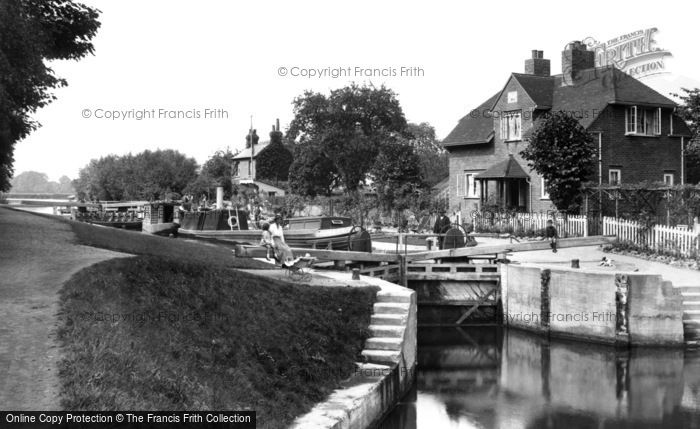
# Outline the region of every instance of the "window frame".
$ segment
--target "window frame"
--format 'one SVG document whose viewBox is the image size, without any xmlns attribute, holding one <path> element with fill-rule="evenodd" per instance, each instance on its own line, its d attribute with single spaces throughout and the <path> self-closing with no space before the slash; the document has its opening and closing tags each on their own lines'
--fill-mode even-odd
<svg viewBox="0 0 700 429">
<path fill-rule="evenodd" d="M 608 184 L 613 186 L 617 186 L 621 185 L 622 181 L 622 177 L 621 170 L 620 168 L 609 168 L 608 175 Z M 614 184 L 611 179 L 612 177 L 613 172 L 617 173 L 618 179 Z"/>
<path fill-rule="evenodd" d="M 458 193 L 459 197 L 466 199 L 478 199 L 481 197 L 480 192 L 476 178 L 475 178 L 481 170 L 465 170 L 460 176 L 458 186 Z M 471 187 L 469 178 L 471 176 L 471 183 Z"/>
<path fill-rule="evenodd" d="M 540 199 L 545 200 L 551 200 L 550 196 L 546 189 L 546 182 L 544 178 L 545 177 L 541 177 L 540 183 L 541 187 Z"/>
<path fill-rule="evenodd" d="M 660 107 L 654 108 L 650 108 L 634 105 L 625 107 L 625 135 L 636 136 L 660 136 L 662 127 L 662 112 Z"/>
<path fill-rule="evenodd" d="M 515 111 L 504 112 L 501 116 L 500 123 L 500 127 L 501 139 L 506 142 L 515 141 L 522 141 L 522 110 L 513 110 Z M 511 120 L 513 120 L 513 129 L 517 129 L 517 135 L 511 136 L 510 132 L 511 128 L 510 123 Z"/>
<path fill-rule="evenodd" d="M 663 181 L 664 185 L 669 186 L 674 186 L 675 178 L 675 174 L 673 173 L 664 173 L 663 176 Z M 667 177 L 670 177 L 670 182 L 669 184 L 666 180 Z"/>
</svg>

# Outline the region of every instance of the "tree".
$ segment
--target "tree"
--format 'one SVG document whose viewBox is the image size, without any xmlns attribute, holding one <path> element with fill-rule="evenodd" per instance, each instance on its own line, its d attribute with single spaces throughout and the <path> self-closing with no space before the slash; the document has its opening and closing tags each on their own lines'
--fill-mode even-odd
<svg viewBox="0 0 700 429">
<path fill-rule="evenodd" d="M 410 197 L 418 194 L 425 185 L 422 178 L 421 165 L 421 160 L 412 146 L 402 141 L 386 142 L 382 147 L 371 170 L 376 191 L 385 210 L 404 209 L 410 205 Z"/>
<path fill-rule="evenodd" d="M 50 90 L 67 85 L 66 81 L 56 76 L 45 62 L 56 60 L 77 60 L 93 52 L 92 40 L 101 24 L 97 20 L 100 12 L 82 4 L 64 0 L 2 0 L 0 4 L 0 191 L 9 189 L 11 179 L 13 175 L 14 149 L 16 142 L 26 137 L 40 125 L 30 118 L 35 112 L 56 99 Z"/>
<path fill-rule="evenodd" d="M 293 101 L 294 115 L 288 133 L 288 138 L 296 143 L 294 162 L 291 169 L 293 182 L 298 189 L 313 190 L 324 188 L 329 184 L 328 179 L 319 176 L 313 167 L 298 164 L 316 160 L 323 161 L 323 168 L 343 186 L 348 193 L 355 192 L 366 179 L 383 143 L 399 135 L 406 135 L 406 121 L 402 110 L 394 92 L 384 87 L 363 86 L 353 85 L 331 91 L 329 97 L 319 93 L 307 92 Z M 302 181 L 319 179 L 321 183 L 302 183 Z M 294 177 L 297 172 L 302 175 Z"/>
<path fill-rule="evenodd" d="M 543 121 L 535 128 L 527 146 L 521 153 L 524 159 L 528 161 L 528 165 L 545 179 L 550 198 L 559 211 L 576 211 L 580 205 L 581 185 L 592 173 L 596 149 L 593 143 L 593 138 L 580 124 L 574 117 L 563 112 L 546 115 Z"/>
<path fill-rule="evenodd" d="M 17 193 L 47 193 L 52 192 L 51 186 L 47 175 L 43 173 L 32 171 L 26 171 L 13 178 L 11 182 L 11 191 Z"/>
<path fill-rule="evenodd" d="M 685 155 L 686 173 L 686 179 L 688 183 L 700 183 L 700 88 L 691 89 L 681 88 L 685 95 L 671 94 L 683 100 L 677 111 L 678 115 L 687 123 L 691 131 L 692 136 L 690 141 L 686 148 Z"/>
<path fill-rule="evenodd" d="M 87 166 L 80 170 L 78 178 L 73 183 L 78 196 L 83 199 L 116 200 L 155 200 L 164 199 L 173 194 L 182 194 L 188 184 L 196 178 L 197 162 L 174 150 L 161 150 L 151 151 L 147 150 L 136 155 L 129 154 L 124 156 L 111 155 L 95 160 L 91 160 Z"/>
<path fill-rule="evenodd" d="M 334 189 L 340 184 L 340 177 L 332 160 L 325 156 L 318 142 L 309 141 L 302 145 L 295 146 L 294 151 L 293 162 L 290 167 L 289 176 L 289 183 L 291 191 L 296 194 L 313 197 L 321 195 L 330 197 Z"/>
<path fill-rule="evenodd" d="M 233 194 L 233 173 L 232 169 L 233 163 L 233 159 L 237 153 L 232 152 L 228 147 L 225 151 L 219 150 L 206 161 L 196 179 L 191 180 L 186 188 L 185 192 L 197 196 L 204 194 L 210 195 L 219 186 L 224 187 L 224 198 L 229 199 Z"/>
<path fill-rule="evenodd" d="M 283 133 L 278 130 L 273 130 L 270 134 L 270 143 L 260 152 L 255 161 L 256 178 L 264 180 L 267 179 L 275 182 L 288 180 L 289 172 L 293 160 L 293 156 L 289 149 L 286 148 L 282 140 Z"/>
<path fill-rule="evenodd" d="M 424 122 L 419 124 L 409 123 L 407 129 L 410 136 L 407 141 L 412 146 L 420 161 L 421 174 L 427 186 L 432 187 L 449 176 L 449 158 L 447 153 L 441 145 L 439 140 L 437 140 L 435 130 L 429 123 Z"/>
</svg>

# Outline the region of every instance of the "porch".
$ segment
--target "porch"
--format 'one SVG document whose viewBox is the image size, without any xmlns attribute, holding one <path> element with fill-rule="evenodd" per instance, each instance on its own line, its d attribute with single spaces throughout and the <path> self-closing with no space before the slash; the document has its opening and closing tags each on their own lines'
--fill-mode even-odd
<svg viewBox="0 0 700 429">
<path fill-rule="evenodd" d="M 531 208 L 531 194 L 530 177 L 527 173 L 514 158 L 511 154 L 507 159 L 493 165 L 473 178 L 478 182 L 481 208 L 496 205 L 499 209 L 512 210 L 520 212 L 528 212 Z"/>
</svg>

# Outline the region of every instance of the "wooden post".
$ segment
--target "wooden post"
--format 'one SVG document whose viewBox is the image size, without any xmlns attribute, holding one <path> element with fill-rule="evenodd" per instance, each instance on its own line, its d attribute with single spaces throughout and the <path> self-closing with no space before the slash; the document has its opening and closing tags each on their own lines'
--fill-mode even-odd
<svg viewBox="0 0 700 429">
<path fill-rule="evenodd" d="M 405 287 L 407 287 L 407 265 L 406 256 L 404 255 L 400 255 L 399 253 L 398 257 L 399 265 L 399 284 Z"/>
</svg>

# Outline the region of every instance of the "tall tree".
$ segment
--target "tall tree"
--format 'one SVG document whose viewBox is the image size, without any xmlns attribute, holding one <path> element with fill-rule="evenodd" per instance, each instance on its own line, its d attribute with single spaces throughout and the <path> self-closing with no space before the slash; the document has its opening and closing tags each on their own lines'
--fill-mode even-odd
<svg viewBox="0 0 700 429">
<path fill-rule="evenodd" d="M 545 179 L 550 198 L 559 211 L 573 211 L 579 209 L 582 184 L 589 177 L 593 170 L 596 149 L 593 143 L 593 138 L 580 124 L 574 117 L 562 111 L 547 115 L 544 119 L 534 130 L 528 145 L 521 153 L 531 167 Z"/>
<path fill-rule="evenodd" d="M 377 194 L 385 210 L 401 209 L 406 208 L 411 196 L 417 194 L 425 185 L 422 178 L 421 161 L 413 146 L 401 141 L 386 142 L 381 148 L 371 172 Z"/>
<path fill-rule="evenodd" d="M 413 148 L 419 159 L 421 172 L 423 179 L 428 187 L 432 187 L 449 176 L 449 159 L 448 155 L 436 137 L 435 128 L 428 123 L 424 122 L 419 124 L 411 123 L 408 124 L 407 130 L 410 135 L 408 142 Z"/>
<path fill-rule="evenodd" d="M 8 189 L 13 175 L 14 149 L 16 142 L 26 137 L 40 125 L 31 118 L 35 112 L 55 99 L 51 91 L 67 84 L 65 80 L 56 76 L 46 63 L 53 60 L 77 60 L 93 52 L 92 39 L 100 26 L 97 10 L 68 0 L 1 0 L 0 5 L 0 191 Z"/>
<path fill-rule="evenodd" d="M 686 173 L 686 179 L 688 183 L 700 183 L 700 88 L 690 89 L 682 88 L 683 94 L 672 94 L 682 100 L 677 112 L 681 118 L 685 120 L 691 130 L 692 136 L 690 141 L 686 148 L 685 155 Z"/>
<path fill-rule="evenodd" d="M 186 193 L 193 194 L 198 197 L 202 194 L 210 195 L 214 192 L 216 187 L 221 186 L 224 188 L 224 198 L 231 198 L 233 191 L 233 170 L 232 172 L 233 159 L 237 153 L 232 152 L 228 147 L 225 151 L 221 150 L 217 151 L 206 161 L 197 177 L 189 183 L 185 190 Z"/>
<path fill-rule="evenodd" d="M 288 138 L 296 143 L 295 159 L 291 169 L 292 173 L 309 170 L 296 164 L 319 158 L 328 162 L 323 166 L 330 168 L 331 175 L 337 177 L 347 193 L 353 193 L 366 179 L 383 143 L 399 135 L 406 135 L 406 122 L 403 112 L 394 92 L 383 86 L 379 88 L 372 86 L 351 84 L 353 85 L 331 91 L 329 97 L 319 93 L 307 92 L 293 101 L 294 116 L 288 132 Z M 314 184 L 300 184 L 299 182 L 318 175 L 305 175 L 291 179 L 296 183 L 298 188 L 315 189 L 324 187 Z"/>
</svg>

